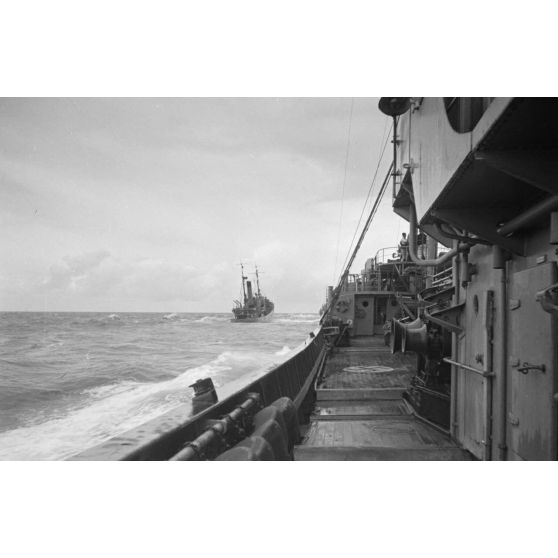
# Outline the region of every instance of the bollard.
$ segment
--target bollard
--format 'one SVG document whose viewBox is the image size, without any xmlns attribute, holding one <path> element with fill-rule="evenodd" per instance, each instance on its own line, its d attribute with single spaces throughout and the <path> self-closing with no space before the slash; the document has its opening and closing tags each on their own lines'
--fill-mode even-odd
<svg viewBox="0 0 558 558">
<path fill-rule="evenodd" d="M 193 414 L 197 414 L 210 407 L 218 401 L 218 397 L 211 378 L 198 379 L 195 383 L 189 386 L 190 387 L 194 388 L 194 396 L 192 399 Z"/>
</svg>

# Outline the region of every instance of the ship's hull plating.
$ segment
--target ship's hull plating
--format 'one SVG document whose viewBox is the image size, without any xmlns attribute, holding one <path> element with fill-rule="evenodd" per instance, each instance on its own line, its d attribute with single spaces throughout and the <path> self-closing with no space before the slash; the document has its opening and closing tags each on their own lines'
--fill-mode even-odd
<svg viewBox="0 0 558 558">
<path fill-rule="evenodd" d="M 267 322 L 271 321 L 274 313 L 273 309 L 271 312 L 265 315 L 258 317 L 254 317 L 234 318 L 229 321 L 237 323 L 250 323 Z"/>
</svg>

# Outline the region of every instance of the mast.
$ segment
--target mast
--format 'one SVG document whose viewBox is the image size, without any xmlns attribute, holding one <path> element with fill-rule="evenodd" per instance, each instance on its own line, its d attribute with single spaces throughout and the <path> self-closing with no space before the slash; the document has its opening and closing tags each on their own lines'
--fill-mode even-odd
<svg viewBox="0 0 558 558">
<path fill-rule="evenodd" d="M 248 278 L 244 276 L 244 270 L 242 262 L 240 262 L 241 270 L 242 285 L 243 297 L 244 304 L 246 304 L 247 301 L 245 287 L 245 280 Z"/>
<path fill-rule="evenodd" d="M 255 266 L 255 270 L 257 286 L 257 292 L 259 298 L 261 295 L 259 280 L 259 277 L 258 270 L 257 266 Z"/>
</svg>

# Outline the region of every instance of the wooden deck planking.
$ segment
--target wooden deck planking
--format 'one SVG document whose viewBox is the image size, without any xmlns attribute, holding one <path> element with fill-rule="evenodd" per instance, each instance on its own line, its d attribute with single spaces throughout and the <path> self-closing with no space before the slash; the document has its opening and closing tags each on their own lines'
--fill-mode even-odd
<svg viewBox="0 0 558 558">
<path fill-rule="evenodd" d="M 401 415 L 408 414 L 406 407 L 401 400 L 388 400 L 362 401 L 322 401 L 315 412 L 316 417 L 343 415 Z"/>
<path fill-rule="evenodd" d="M 337 420 L 315 421 L 316 427 L 312 436 L 307 439 L 303 445 L 316 447 L 337 445 L 365 447 L 398 447 L 402 446 L 408 448 L 433 447 L 450 447 L 454 446 L 453 442 L 445 435 L 417 420 L 412 417 L 387 417 L 380 419 L 358 420 Z M 350 428 L 351 436 L 337 434 L 337 430 L 347 432 Z"/>
<path fill-rule="evenodd" d="M 380 400 L 384 399 L 393 400 L 399 400 L 404 392 L 403 386 L 398 388 L 392 388 L 340 389 L 321 389 L 317 390 L 317 402 L 328 401 L 368 400 Z"/>
<path fill-rule="evenodd" d="M 343 445 L 345 440 L 345 429 L 346 421 L 345 423 L 341 422 L 339 422 L 335 424 L 334 435 L 334 444 L 333 444 L 335 447 Z"/>
<path fill-rule="evenodd" d="M 465 451 L 457 447 L 412 449 L 406 448 L 384 448 L 336 447 L 332 448 L 297 446 L 295 450 L 295 460 L 300 461 L 418 461 L 458 461 L 471 460 L 471 456 Z"/>
<path fill-rule="evenodd" d="M 341 348 L 326 360 L 323 380 L 317 390 L 317 406 L 311 419 L 312 423 L 300 445 L 295 448 L 295 458 L 306 460 L 459 460 L 470 459 L 470 455 L 459 447 L 446 435 L 409 414 L 408 407 L 401 397 L 412 376 L 415 357 L 411 355 L 392 355 L 381 345 L 378 338 L 360 339 L 355 347 Z"/>
<path fill-rule="evenodd" d="M 330 423 L 324 426 L 327 426 L 323 429 L 325 433 L 324 440 L 324 445 L 327 446 L 332 446 L 334 445 L 333 441 L 334 441 L 333 431 L 335 427 L 335 423 Z M 318 422 L 318 428 L 319 430 L 321 425 Z"/>
<path fill-rule="evenodd" d="M 396 371 L 376 373 L 357 373 L 344 371 L 336 375 L 327 378 L 320 387 L 325 389 L 362 388 L 382 388 L 407 386 L 413 374 L 406 371 Z"/>
</svg>

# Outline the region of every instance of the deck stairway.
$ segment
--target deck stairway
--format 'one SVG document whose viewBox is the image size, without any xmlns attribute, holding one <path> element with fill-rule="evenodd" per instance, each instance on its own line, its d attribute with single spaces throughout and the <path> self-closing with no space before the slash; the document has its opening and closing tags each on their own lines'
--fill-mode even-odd
<svg viewBox="0 0 558 558">
<path fill-rule="evenodd" d="M 321 382 L 318 386 L 316 407 L 301 443 L 294 448 L 295 460 L 469 460 L 471 455 L 458 447 L 446 434 L 416 417 L 402 395 L 412 376 L 416 358 L 410 355 L 398 354 L 392 355 L 380 337 L 362 337 L 353 339 L 350 347 L 339 348 L 327 358 Z"/>
</svg>

